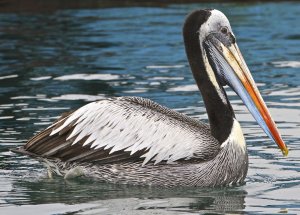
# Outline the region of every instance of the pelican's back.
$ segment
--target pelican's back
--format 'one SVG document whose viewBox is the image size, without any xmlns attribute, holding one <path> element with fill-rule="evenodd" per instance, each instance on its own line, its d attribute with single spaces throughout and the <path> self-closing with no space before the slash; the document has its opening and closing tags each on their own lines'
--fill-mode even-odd
<svg viewBox="0 0 300 215">
<path fill-rule="evenodd" d="M 218 153 L 220 146 L 218 142 L 210 133 L 208 125 L 191 118 L 185 115 L 164 107 L 150 100 L 137 97 L 120 97 L 116 98 L 106 99 L 90 103 L 77 110 L 63 116 L 52 125 L 32 138 L 28 142 L 20 151 L 47 158 L 58 158 L 63 161 L 68 162 L 91 162 L 99 164 L 103 164 L 121 162 L 129 162 L 143 161 L 143 165 L 154 162 L 156 164 L 163 161 L 167 163 L 183 160 L 197 159 L 198 160 L 208 160 L 214 157 Z"/>
</svg>

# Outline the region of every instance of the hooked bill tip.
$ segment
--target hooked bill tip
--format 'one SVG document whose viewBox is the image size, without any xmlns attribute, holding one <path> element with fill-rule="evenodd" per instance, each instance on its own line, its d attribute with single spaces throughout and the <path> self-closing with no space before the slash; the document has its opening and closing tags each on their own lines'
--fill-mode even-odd
<svg viewBox="0 0 300 215">
<path fill-rule="evenodd" d="M 287 157 L 289 152 L 289 149 L 287 148 L 285 148 L 281 150 L 284 157 Z"/>
</svg>

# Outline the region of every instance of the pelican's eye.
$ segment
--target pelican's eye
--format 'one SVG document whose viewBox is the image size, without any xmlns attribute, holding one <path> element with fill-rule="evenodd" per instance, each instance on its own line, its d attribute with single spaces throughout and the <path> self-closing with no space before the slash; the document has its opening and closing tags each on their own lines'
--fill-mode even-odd
<svg viewBox="0 0 300 215">
<path fill-rule="evenodd" d="M 227 34 L 228 33 L 228 29 L 226 27 L 222 27 L 221 30 L 221 31 L 223 34 Z"/>
</svg>

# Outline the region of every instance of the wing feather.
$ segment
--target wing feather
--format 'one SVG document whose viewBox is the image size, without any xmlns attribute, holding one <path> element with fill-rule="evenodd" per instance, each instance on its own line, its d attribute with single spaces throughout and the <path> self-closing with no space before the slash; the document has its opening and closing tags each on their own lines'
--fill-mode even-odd
<svg viewBox="0 0 300 215">
<path fill-rule="evenodd" d="M 208 160 L 215 156 L 220 149 L 220 145 L 216 139 L 212 137 L 208 126 L 191 118 L 179 113 L 161 106 L 150 100 L 137 97 L 120 97 L 118 98 L 106 99 L 90 103 L 67 115 L 62 117 L 54 124 L 31 139 L 25 146 L 25 150 L 38 155 L 46 157 L 56 157 L 68 161 L 92 162 L 105 163 L 137 160 L 143 160 L 143 166 L 149 162 L 160 163 L 164 161 L 168 163 L 180 160 L 187 160 L 191 159 Z"/>
</svg>

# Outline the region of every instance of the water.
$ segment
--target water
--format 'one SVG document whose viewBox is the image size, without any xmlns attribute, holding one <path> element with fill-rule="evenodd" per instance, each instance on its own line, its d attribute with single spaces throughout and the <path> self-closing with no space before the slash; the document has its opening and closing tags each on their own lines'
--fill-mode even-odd
<svg viewBox="0 0 300 215">
<path fill-rule="evenodd" d="M 52 10 L 42 14 L 37 11 L 0 13 L 0 208 L 0 214 L 100 214 L 281 214 L 300 214 L 300 141 L 299 137 L 300 117 L 300 52 L 299 3 L 219 4 L 181 4 L 147 7 L 121 7 L 89 9 L 68 9 Z M 218 8 L 228 15 L 242 52 L 265 100 L 290 150 L 290 155 L 284 159 L 275 144 L 270 141 L 254 121 L 236 95 L 229 90 L 230 100 L 242 125 L 247 141 L 250 158 L 249 172 L 244 186 L 227 188 L 205 189 L 162 189 L 115 185 L 80 179 L 65 182 L 62 178 L 46 179 L 43 166 L 36 160 L 9 152 L 8 149 L 25 144 L 28 138 L 51 123 L 61 113 L 81 106 L 91 101 L 112 96 L 139 96 L 146 97 L 198 119 L 207 120 L 204 105 L 198 93 L 187 62 L 182 41 L 181 28 L 185 15 L 194 8 Z"/>
</svg>

